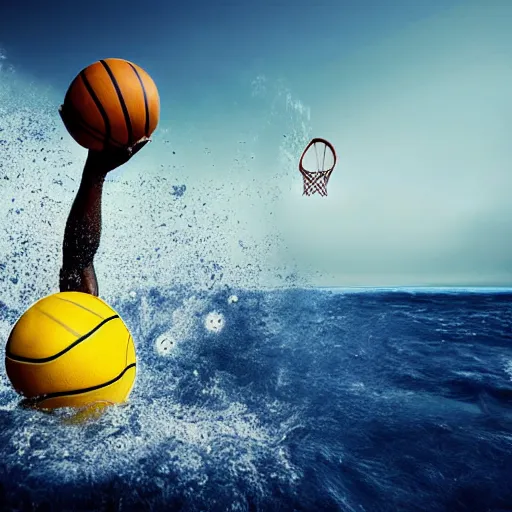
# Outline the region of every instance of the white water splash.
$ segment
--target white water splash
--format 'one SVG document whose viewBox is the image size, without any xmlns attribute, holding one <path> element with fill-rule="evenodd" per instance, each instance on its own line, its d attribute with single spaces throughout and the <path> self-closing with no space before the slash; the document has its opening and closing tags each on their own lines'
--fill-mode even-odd
<svg viewBox="0 0 512 512">
<path fill-rule="evenodd" d="M 512 360 L 510 360 L 505 363 L 504 371 L 509 377 L 512 382 Z"/>
<path fill-rule="evenodd" d="M 184 300 L 182 306 L 173 311 L 171 315 L 170 325 L 166 331 L 158 336 L 155 342 L 155 349 L 159 355 L 170 355 L 175 348 L 181 343 L 193 336 L 198 326 L 198 315 L 203 312 L 207 306 L 207 302 L 193 296 Z M 167 313 L 164 313 L 164 318 L 168 318 Z"/>
<path fill-rule="evenodd" d="M 208 135 L 192 127 L 169 127 L 162 123 L 149 149 L 139 154 L 127 166 L 107 177 L 104 191 L 102 240 L 95 262 L 102 297 L 108 301 L 141 289 L 182 284 L 193 290 L 215 289 L 226 285 L 244 288 L 279 287 L 306 284 L 308 277 L 297 272 L 295 256 L 287 250 L 278 222 L 270 222 L 284 194 L 289 194 L 291 183 L 300 182 L 294 163 L 308 137 L 310 111 L 281 83 L 275 84 L 263 77 L 257 77 L 252 86 L 266 124 L 248 124 L 243 140 L 227 140 L 223 149 L 209 143 Z M 23 310 L 43 296 L 57 291 L 64 226 L 78 186 L 86 153 L 66 133 L 57 112 L 62 99 L 51 89 L 4 71 L 0 72 L 0 121 L 3 158 L 0 167 L 0 181 L 4 199 L 0 204 L 0 214 L 5 221 L 5 236 L 0 237 L 0 291 L 10 307 Z M 195 173 L 197 166 L 213 166 L 216 162 L 223 167 L 223 175 Z M 198 143 L 210 146 L 198 161 Z M 288 157 L 271 162 L 268 156 L 281 153 Z M 167 144 L 167 137 L 172 137 L 173 149 Z M 231 144 L 234 151 L 226 153 Z"/>
<path fill-rule="evenodd" d="M 207 314 L 204 321 L 204 325 L 207 331 L 211 332 L 218 333 L 222 331 L 225 325 L 225 319 L 223 314 L 216 311 L 212 311 Z"/>
</svg>

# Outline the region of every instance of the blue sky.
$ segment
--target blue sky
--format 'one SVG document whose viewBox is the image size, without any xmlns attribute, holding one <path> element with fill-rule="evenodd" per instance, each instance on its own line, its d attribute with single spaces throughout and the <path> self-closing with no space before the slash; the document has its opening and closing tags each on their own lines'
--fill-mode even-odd
<svg viewBox="0 0 512 512">
<path fill-rule="evenodd" d="M 0 22 L 0 44 L 19 72 L 42 87 L 51 86 L 55 98 L 62 98 L 70 81 L 81 68 L 98 59 L 112 56 L 130 59 L 145 68 L 155 80 L 161 93 L 162 120 L 158 137 L 167 138 L 181 156 L 190 184 L 200 186 L 213 178 L 227 187 L 223 198 L 262 241 L 267 233 L 279 233 L 280 246 L 273 257 L 316 274 L 316 285 L 413 285 L 417 284 L 512 285 L 512 146 L 509 141 L 512 127 L 512 3 L 507 1 L 403 0 L 322 1 L 196 2 L 101 2 L 96 0 L 78 5 L 71 2 L 30 2 L 3 6 Z M 309 136 L 325 136 L 335 144 L 340 158 L 326 198 L 303 198 L 296 166 L 301 146 Z M 170 147 L 154 144 L 127 167 L 159 166 L 168 161 Z M 254 179 L 257 183 L 250 206 L 228 191 L 250 186 Z M 234 161 L 244 160 L 244 172 L 238 172 Z M 242 155 L 238 145 L 242 137 L 247 149 Z M 199 145 L 209 152 L 194 153 Z"/>
<path fill-rule="evenodd" d="M 425 18 L 441 16 L 446 9 L 463 2 L 451 0 L 435 0 L 427 2 L 406 0 L 383 1 L 379 0 L 346 1 L 340 0 L 310 2 L 283 0 L 212 2 L 208 1 L 180 2 L 154 1 L 149 3 L 93 0 L 79 4 L 66 1 L 37 2 L 33 0 L 23 5 L 12 1 L 3 6 L 0 22 L 1 42 L 10 57 L 22 69 L 39 79 L 65 90 L 71 78 L 85 64 L 109 56 L 118 56 L 144 64 L 162 89 L 162 101 L 174 109 L 185 102 L 194 103 L 207 81 L 212 89 L 226 85 L 226 95 L 230 95 L 242 76 L 261 72 L 273 76 L 282 76 L 294 84 L 301 84 L 313 96 L 342 87 L 349 77 L 322 77 L 326 73 L 366 47 L 378 44 L 380 40 Z M 173 97 L 179 97 L 178 105 L 172 103 Z"/>
</svg>

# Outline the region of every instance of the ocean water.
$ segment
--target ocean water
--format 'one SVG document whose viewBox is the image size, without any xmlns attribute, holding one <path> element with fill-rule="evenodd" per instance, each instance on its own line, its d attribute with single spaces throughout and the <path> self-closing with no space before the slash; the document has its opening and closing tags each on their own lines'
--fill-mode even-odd
<svg viewBox="0 0 512 512">
<path fill-rule="evenodd" d="M 106 410 L 99 418 L 79 422 L 71 410 L 50 414 L 22 408 L 0 364 L 0 510 L 155 511 L 461 511 L 494 512 L 512 509 L 512 290 L 414 289 L 359 290 L 314 288 L 315 283 L 332 281 L 301 250 L 316 245 L 301 222 L 289 230 L 299 209 L 306 219 L 333 217 L 333 205 L 350 199 L 344 185 L 345 162 L 329 183 L 329 198 L 304 198 L 296 161 L 312 135 L 322 135 L 312 128 L 309 108 L 281 81 L 258 75 L 247 82 L 243 107 L 230 106 L 234 120 L 225 133 L 215 125 L 161 123 L 150 147 L 105 180 L 101 245 L 95 261 L 101 297 L 117 309 L 132 332 L 137 347 L 138 377 L 128 404 Z M 2 350 L 15 320 L 38 298 L 57 291 L 64 225 L 80 180 L 85 154 L 67 135 L 56 111 L 65 93 L 22 76 L 0 51 L 0 216 L 3 220 L 0 241 L 0 346 Z"/>
<path fill-rule="evenodd" d="M 137 344 L 139 366 L 136 384 L 128 405 L 109 409 L 98 419 L 84 423 L 73 422 L 69 411 L 47 414 L 19 407 L 19 397 L 11 390 L 3 368 L 0 373 L 0 509 L 6 510 L 344 511 L 512 511 L 512 291 L 411 289 L 397 290 L 288 289 L 260 291 L 224 289 L 191 294 L 184 288 L 141 290 L 112 303 L 132 331 Z M 20 311 L 1 304 L 0 322 L 2 343 Z"/>
</svg>

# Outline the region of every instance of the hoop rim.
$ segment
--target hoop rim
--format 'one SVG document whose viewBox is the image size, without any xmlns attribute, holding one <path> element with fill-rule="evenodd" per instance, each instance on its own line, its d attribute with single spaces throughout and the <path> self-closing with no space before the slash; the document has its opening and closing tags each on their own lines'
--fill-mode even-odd
<svg viewBox="0 0 512 512">
<path fill-rule="evenodd" d="M 315 173 L 325 173 L 329 172 L 333 170 L 337 162 L 337 155 L 333 145 L 328 141 L 324 138 L 316 137 L 311 140 L 303 151 L 299 161 L 299 170 L 301 173 L 305 172 L 314 174 Z M 303 160 L 307 151 L 308 151 L 310 147 L 319 142 L 324 143 L 332 152 L 334 157 L 333 161 L 333 165 L 328 169 L 323 170 L 319 171 L 309 171 L 303 167 Z"/>
</svg>

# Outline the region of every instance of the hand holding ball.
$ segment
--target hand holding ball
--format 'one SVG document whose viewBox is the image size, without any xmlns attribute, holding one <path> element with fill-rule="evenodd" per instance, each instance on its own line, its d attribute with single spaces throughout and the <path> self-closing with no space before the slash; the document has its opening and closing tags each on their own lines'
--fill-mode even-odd
<svg viewBox="0 0 512 512">
<path fill-rule="evenodd" d="M 87 149 L 96 151 L 128 149 L 130 156 L 133 152 L 132 148 L 140 149 L 144 142 L 148 140 L 158 125 L 160 110 L 160 102 L 157 87 L 149 75 L 137 65 L 122 59 L 105 59 L 94 63 L 82 70 L 74 79 L 68 89 L 60 113 L 67 130 L 76 142 Z"/>
</svg>

